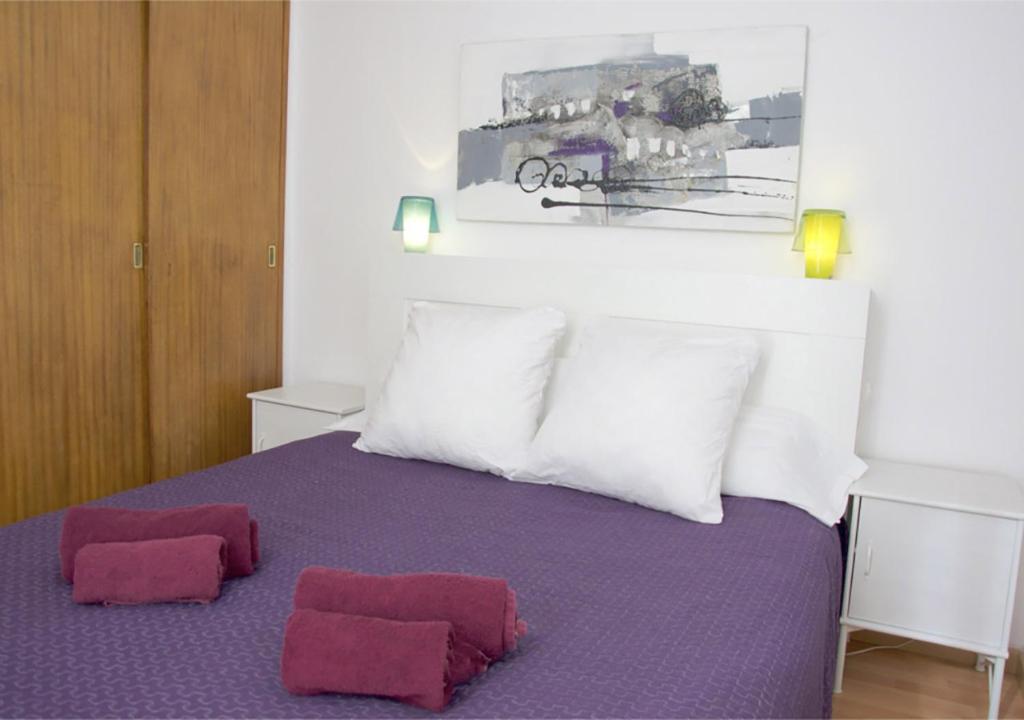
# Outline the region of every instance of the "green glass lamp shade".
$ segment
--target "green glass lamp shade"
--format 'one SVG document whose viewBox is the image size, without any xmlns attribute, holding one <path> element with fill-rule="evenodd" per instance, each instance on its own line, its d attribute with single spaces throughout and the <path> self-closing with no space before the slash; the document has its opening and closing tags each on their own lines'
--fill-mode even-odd
<svg viewBox="0 0 1024 720">
<path fill-rule="evenodd" d="M 843 211 L 828 209 L 808 209 L 803 212 L 799 229 L 794 241 L 793 250 L 805 252 L 805 277 L 826 279 L 832 277 L 837 254 L 847 254 L 851 252 L 845 235 L 845 215 Z"/>
<path fill-rule="evenodd" d="M 439 233 L 439 228 L 435 204 L 433 198 L 422 196 L 403 196 L 400 200 L 393 227 L 393 231 L 401 231 L 403 235 L 403 243 L 405 251 L 420 252 L 426 252 L 429 248 L 430 234 Z"/>
</svg>

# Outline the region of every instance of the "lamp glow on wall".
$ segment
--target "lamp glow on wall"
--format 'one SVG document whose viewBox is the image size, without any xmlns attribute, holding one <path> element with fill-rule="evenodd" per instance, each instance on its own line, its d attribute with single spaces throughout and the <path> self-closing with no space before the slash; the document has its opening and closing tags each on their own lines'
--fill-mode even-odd
<svg viewBox="0 0 1024 720">
<path fill-rule="evenodd" d="M 845 212 L 831 209 L 808 209 L 803 212 L 799 228 L 793 247 L 793 251 L 803 251 L 805 255 L 805 277 L 810 278 L 828 279 L 832 277 L 836 259 L 839 253 L 847 254 L 851 252 L 845 236 Z"/>
<path fill-rule="evenodd" d="M 404 250 L 408 252 L 428 252 L 430 244 L 430 235 L 439 232 L 439 228 L 435 204 L 433 198 L 422 196 L 404 196 L 400 199 L 393 230 L 402 232 Z"/>
</svg>

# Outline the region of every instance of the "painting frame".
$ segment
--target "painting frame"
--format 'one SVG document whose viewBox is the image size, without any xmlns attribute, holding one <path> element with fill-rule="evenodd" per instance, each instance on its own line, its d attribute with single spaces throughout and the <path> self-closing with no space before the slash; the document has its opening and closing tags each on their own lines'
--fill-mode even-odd
<svg viewBox="0 0 1024 720">
<path fill-rule="evenodd" d="M 806 26 L 759 27 L 533 39 L 463 45 L 460 64 L 459 139 L 456 203 L 459 220 L 555 223 L 792 233 L 795 227 L 803 121 L 807 34 Z"/>
</svg>

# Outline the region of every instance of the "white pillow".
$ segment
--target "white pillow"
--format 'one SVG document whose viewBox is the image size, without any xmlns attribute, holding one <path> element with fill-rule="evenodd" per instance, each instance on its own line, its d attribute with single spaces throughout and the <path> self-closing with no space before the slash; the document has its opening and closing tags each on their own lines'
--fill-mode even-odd
<svg viewBox="0 0 1024 720">
<path fill-rule="evenodd" d="M 579 354 L 563 368 L 564 374 L 550 400 L 550 409 L 531 447 L 524 465 L 511 479 L 560 485 L 611 496 L 702 522 L 721 522 L 720 479 L 723 458 L 744 391 L 757 364 L 758 346 L 752 338 L 696 339 L 669 332 L 638 331 L 604 323 L 585 332 Z"/>
<path fill-rule="evenodd" d="M 725 459 L 721 492 L 728 495 L 762 498 L 781 501 L 802 509 L 829 526 L 835 524 L 846 511 L 849 487 L 867 470 L 867 465 L 851 452 L 842 450 L 824 430 L 810 419 L 796 412 L 779 408 L 751 406 L 742 408 L 734 429 L 731 443 Z"/>
<path fill-rule="evenodd" d="M 553 308 L 513 309 L 417 302 L 411 308 L 404 338 L 375 406 L 369 411 L 365 429 L 354 447 L 367 452 L 435 461 L 498 474 L 510 472 L 522 458 L 538 427 L 544 387 L 551 370 L 555 347 L 566 328 L 565 314 Z"/>
</svg>

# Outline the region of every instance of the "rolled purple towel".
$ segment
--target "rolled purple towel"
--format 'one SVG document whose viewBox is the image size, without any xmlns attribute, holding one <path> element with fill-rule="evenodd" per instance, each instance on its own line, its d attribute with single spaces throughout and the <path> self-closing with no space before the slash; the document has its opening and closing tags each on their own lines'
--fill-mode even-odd
<svg viewBox="0 0 1024 720">
<path fill-rule="evenodd" d="M 446 706 L 454 692 L 451 674 L 453 633 L 451 624 L 443 621 L 405 622 L 297 608 L 287 620 L 281 664 L 282 683 L 290 693 L 302 695 L 337 693 L 381 696 L 437 712 Z"/>
<path fill-rule="evenodd" d="M 409 621 L 440 620 L 450 622 L 454 628 L 457 639 L 469 644 L 494 662 L 516 648 L 519 638 L 527 633 L 526 623 L 518 618 L 515 593 L 504 579 L 451 573 L 419 573 L 382 576 L 358 573 L 344 569 L 310 566 L 300 573 L 294 594 L 293 607 Z"/>
<path fill-rule="evenodd" d="M 197 535 L 181 538 L 88 544 L 77 552 L 75 559 L 73 599 L 76 603 L 135 604 L 166 602 L 211 602 L 219 596 L 227 555 L 227 544 L 223 537 L 211 535 Z"/>
<path fill-rule="evenodd" d="M 86 545 L 94 543 L 127 542 L 184 537 L 205 534 L 222 536 L 227 544 L 226 578 L 251 575 L 259 556 L 257 541 L 258 530 L 255 520 L 250 521 L 248 509 L 245 504 L 208 504 L 188 507 L 154 510 L 141 510 L 86 506 L 68 508 L 64 516 L 59 548 L 62 574 L 67 581 L 74 582 L 74 566 L 76 553 Z"/>
</svg>

